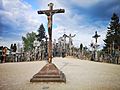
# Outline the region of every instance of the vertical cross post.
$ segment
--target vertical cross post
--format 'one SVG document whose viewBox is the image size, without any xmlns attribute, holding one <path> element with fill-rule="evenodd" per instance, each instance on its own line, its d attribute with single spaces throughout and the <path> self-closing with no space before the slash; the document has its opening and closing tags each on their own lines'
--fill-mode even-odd
<svg viewBox="0 0 120 90">
<path fill-rule="evenodd" d="M 38 14 L 46 14 L 48 19 L 48 30 L 49 38 L 48 51 L 48 62 L 51 63 L 52 61 L 52 16 L 56 13 L 63 13 L 66 11 L 63 9 L 57 9 L 53 10 L 53 3 L 49 3 L 48 6 L 49 6 L 49 10 L 44 10 L 38 11 Z"/>
<path fill-rule="evenodd" d="M 101 36 L 97 34 L 97 31 L 95 31 L 95 35 L 92 37 L 95 38 L 95 60 L 97 61 L 98 60 L 97 51 L 97 46 L 98 48 L 97 41 L 98 37 L 99 37 Z"/>
</svg>

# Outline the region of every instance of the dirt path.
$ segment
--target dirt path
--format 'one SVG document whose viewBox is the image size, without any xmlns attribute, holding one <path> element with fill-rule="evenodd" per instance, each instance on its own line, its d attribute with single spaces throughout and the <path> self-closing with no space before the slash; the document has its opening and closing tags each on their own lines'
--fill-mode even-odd
<svg viewBox="0 0 120 90">
<path fill-rule="evenodd" d="M 67 81 L 65 85 L 65 83 L 30 83 L 29 81 L 35 73 L 36 74 L 46 63 L 45 61 L 24 62 L 14 63 L 10 63 L 0 64 L 0 90 L 120 90 L 120 65 L 109 64 L 105 63 L 92 62 L 92 61 L 81 60 L 70 58 L 54 58 L 53 61 L 53 63 L 55 63 L 57 67 L 65 73 Z"/>
</svg>

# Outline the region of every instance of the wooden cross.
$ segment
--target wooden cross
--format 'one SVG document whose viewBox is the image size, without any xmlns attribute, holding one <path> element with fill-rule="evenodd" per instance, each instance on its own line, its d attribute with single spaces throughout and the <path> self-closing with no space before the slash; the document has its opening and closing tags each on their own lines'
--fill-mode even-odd
<svg viewBox="0 0 120 90">
<path fill-rule="evenodd" d="M 48 29 L 49 39 L 48 52 L 48 62 L 51 63 L 52 61 L 52 16 L 57 13 L 63 13 L 66 11 L 63 9 L 57 9 L 53 10 L 53 3 L 49 3 L 48 6 L 49 6 L 49 10 L 44 10 L 38 11 L 38 14 L 43 14 L 47 15 L 48 21 Z"/>
</svg>

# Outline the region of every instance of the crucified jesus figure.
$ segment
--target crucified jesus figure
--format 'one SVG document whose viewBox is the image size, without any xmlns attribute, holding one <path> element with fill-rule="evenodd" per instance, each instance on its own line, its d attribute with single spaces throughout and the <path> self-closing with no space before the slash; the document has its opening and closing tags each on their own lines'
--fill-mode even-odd
<svg viewBox="0 0 120 90">
<path fill-rule="evenodd" d="M 77 35 L 75 34 L 72 36 L 70 33 L 69 36 L 67 36 L 69 39 L 69 48 L 71 49 L 73 44 L 72 42 L 73 40 L 71 39 Z"/>
<path fill-rule="evenodd" d="M 48 21 L 48 30 L 49 38 L 48 51 L 48 62 L 51 63 L 52 61 L 52 16 L 57 13 L 63 13 L 66 11 L 63 9 L 57 9 L 53 10 L 53 3 L 49 3 L 48 6 L 49 6 L 49 10 L 46 10 L 38 11 L 38 14 L 43 14 L 47 15 Z"/>
</svg>

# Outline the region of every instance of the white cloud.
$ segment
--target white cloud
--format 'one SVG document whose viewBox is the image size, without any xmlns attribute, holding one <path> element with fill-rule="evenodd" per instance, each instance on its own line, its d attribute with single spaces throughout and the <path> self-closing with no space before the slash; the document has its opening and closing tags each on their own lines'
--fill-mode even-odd
<svg viewBox="0 0 120 90">
<path fill-rule="evenodd" d="M 0 46 L 8 46 L 6 47 L 10 48 L 10 45 L 16 43 L 17 44 L 18 43 L 22 43 L 22 41 L 12 39 L 6 38 L 4 38 L 0 37 Z"/>
<path fill-rule="evenodd" d="M 73 38 L 73 42 L 75 46 L 79 46 L 81 42 L 82 43 L 87 46 L 91 43 L 92 37 L 93 36 L 96 29 L 101 36 L 99 42 L 99 44 L 103 44 L 103 42 L 102 40 L 105 36 L 105 28 L 103 27 L 99 28 L 99 29 L 95 26 L 87 24 L 85 24 L 82 22 L 86 19 L 85 18 L 83 15 L 79 15 L 75 13 L 71 10 L 71 4 L 75 4 L 84 7 L 90 6 L 98 2 L 100 0 L 94 0 L 90 2 L 89 0 L 71 0 L 68 4 L 68 0 L 65 1 L 61 0 L 39 0 L 40 6 L 41 7 L 36 10 L 33 10 L 31 5 L 24 1 L 20 0 L 4 0 L 3 2 L 3 6 L 5 10 L 4 11 L 0 11 L 0 15 L 4 15 L 4 19 L 8 21 L 4 22 L 2 22 L 6 24 L 9 23 L 14 24 L 12 25 L 16 27 L 20 30 L 17 31 L 22 31 L 19 29 L 23 29 L 21 30 L 23 31 L 18 34 L 22 36 L 24 35 L 28 32 L 36 31 L 41 23 L 43 23 L 45 27 L 46 25 L 47 27 L 47 17 L 44 15 L 39 15 L 37 14 L 37 10 L 49 9 L 48 8 L 47 4 L 51 2 L 54 3 L 54 7 L 55 9 L 58 8 L 58 9 L 61 8 L 65 9 L 65 13 L 63 14 L 58 14 L 54 15 L 53 20 L 53 24 L 57 26 L 57 28 L 53 28 L 53 38 L 57 39 L 64 34 L 64 28 L 66 33 L 68 36 L 71 32 L 72 35 L 76 34 L 77 35 Z M 9 43 L 5 43 L 7 42 L 12 43 L 12 42 L 9 42 L 13 39 L 5 39 L 3 44 L 7 45 Z M 13 43 L 17 42 L 20 40 L 13 40 L 13 42 Z M 98 23 L 97 21 L 96 23 Z M 16 28 L 15 30 L 17 30 Z M 102 32 L 99 32 L 100 31 Z"/>
<path fill-rule="evenodd" d="M 91 6 L 96 4 L 97 3 L 101 1 L 102 0 L 71 0 L 72 2 L 73 3 L 77 5 L 82 7 L 87 8 Z"/>
<path fill-rule="evenodd" d="M 23 0 L 2 0 L 2 4 L 3 8 L 4 9 L 0 10 L 0 14 L 2 26 L 3 27 L 10 26 L 6 29 L 2 30 L 2 32 L 5 32 L 9 30 L 9 34 L 10 33 L 13 35 L 18 35 L 20 36 L 18 41 L 18 38 L 13 38 L 7 39 L 10 37 L 6 36 L 5 38 L 2 38 L 2 42 L 0 43 L 3 45 L 7 45 L 8 47 L 8 44 L 11 44 L 6 42 L 14 41 L 14 43 L 17 42 L 21 41 L 22 39 L 20 38 L 28 32 L 36 31 L 38 28 L 42 20 L 40 19 L 39 18 L 37 12 L 38 11 L 33 10 L 30 4 L 27 3 L 22 1 Z M 11 27 L 12 27 L 12 29 L 8 28 Z M 17 32 L 19 33 L 16 33 Z"/>
<path fill-rule="evenodd" d="M 95 40 L 91 37 L 94 35 L 95 31 L 98 31 L 98 35 L 99 34 L 102 36 L 98 39 L 98 43 L 101 45 L 103 45 L 103 40 L 105 37 L 106 31 L 104 26 L 103 28 L 103 25 L 98 24 L 101 22 L 97 21 L 95 23 L 97 24 L 93 26 L 91 23 L 87 24 L 85 24 L 83 23 L 85 19 L 85 16 L 79 14 L 79 15 L 74 12 L 71 9 L 71 5 L 69 4 L 74 4 L 78 5 L 82 7 L 88 7 L 93 5 L 99 2 L 101 0 L 91 0 L 93 1 L 86 0 L 82 1 L 84 0 L 72 0 L 68 2 L 70 3 L 65 3 L 68 1 L 56 0 L 39 0 L 40 5 L 43 5 L 39 8 L 44 9 L 48 9 L 48 3 L 52 2 L 53 3 L 54 3 L 55 8 L 61 8 L 65 9 L 65 13 L 63 14 L 58 14 L 54 15 L 53 24 L 56 24 L 57 26 L 57 28 L 53 28 L 53 38 L 57 39 L 63 35 L 64 33 L 64 28 L 68 36 L 71 32 L 72 35 L 76 34 L 77 35 L 73 38 L 73 42 L 75 46 L 79 46 L 80 44 L 81 43 L 82 43 L 87 46 L 89 46 L 92 40 L 93 41 Z M 98 27 L 99 26 L 101 27 Z"/>
</svg>

